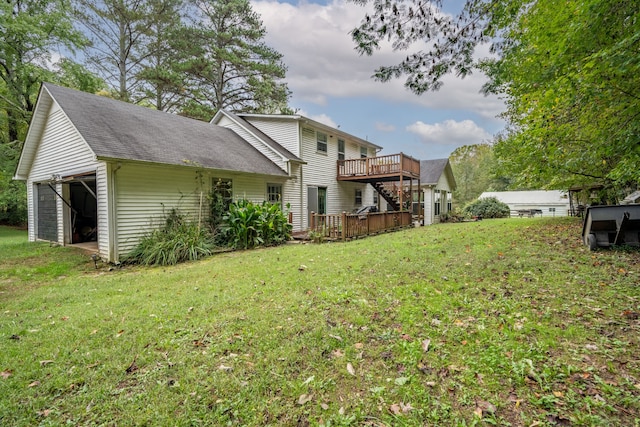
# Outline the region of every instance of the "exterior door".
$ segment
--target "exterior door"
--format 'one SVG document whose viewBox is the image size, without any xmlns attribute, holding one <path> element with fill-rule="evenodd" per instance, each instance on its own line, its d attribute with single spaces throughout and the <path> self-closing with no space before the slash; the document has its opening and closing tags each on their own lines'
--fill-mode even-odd
<svg viewBox="0 0 640 427">
<path fill-rule="evenodd" d="M 309 186 L 307 189 L 308 201 L 307 199 L 308 215 L 308 224 L 311 224 L 311 212 L 314 212 L 318 214 L 326 214 L 326 195 L 327 191 L 326 187 L 317 187 Z"/>
<path fill-rule="evenodd" d="M 37 206 L 37 237 L 38 239 L 58 242 L 58 229 L 56 195 L 52 188 L 46 184 L 37 184 L 36 188 Z"/>
</svg>

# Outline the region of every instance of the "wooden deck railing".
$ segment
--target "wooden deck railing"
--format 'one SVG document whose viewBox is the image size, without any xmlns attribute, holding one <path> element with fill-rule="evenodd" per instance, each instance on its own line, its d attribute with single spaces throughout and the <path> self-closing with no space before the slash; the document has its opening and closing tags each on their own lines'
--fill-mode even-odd
<svg viewBox="0 0 640 427">
<path fill-rule="evenodd" d="M 402 153 L 397 154 L 383 156 L 341 160 L 337 160 L 337 176 L 338 180 L 382 176 L 403 175 L 408 177 L 419 178 L 420 174 L 420 161 Z"/>
<path fill-rule="evenodd" d="M 341 213 L 343 214 L 311 214 L 311 223 L 309 229 L 316 237 L 333 240 L 344 240 L 351 239 L 356 237 L 388 231 L 412 225 L 412 213 L 408 211 L 399 212 L 371 213 L 364 215 Z"/>
</svg>

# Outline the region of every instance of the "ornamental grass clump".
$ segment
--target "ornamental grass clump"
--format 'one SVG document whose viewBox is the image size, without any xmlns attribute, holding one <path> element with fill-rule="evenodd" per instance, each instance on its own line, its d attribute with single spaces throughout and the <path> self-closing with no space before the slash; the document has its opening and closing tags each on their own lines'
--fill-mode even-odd
<svg viewBox="0 0 640 427">
<path fill-rule="evenodd" d="M 202 227 L 195 221 L 189 220 L 186 215 L 173 208 L 166 217 L 164 226 L 153 230 L 141 240 L 139 244 L 130 252 L 126 260 L 127 262 L 148 265 L 174 265 L 181 262 L 200 259 L 212 254 L 214 247 L 211 235 L 207 229 Z"/>
</svg>

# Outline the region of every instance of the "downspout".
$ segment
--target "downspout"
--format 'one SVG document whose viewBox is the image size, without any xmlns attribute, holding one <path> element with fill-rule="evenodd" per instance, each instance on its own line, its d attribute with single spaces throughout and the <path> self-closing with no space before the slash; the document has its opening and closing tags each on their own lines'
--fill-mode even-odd
<svg viewBox="0 0 640 427">
<path fill-rule="evenodd" d="M 109 206 L 109 250 L 109 261 L 114 260 L 115 263 L 118 263 L 119 259 L 117 251 L 117 244 L 116 244 L 118 235 L 117 230 L 117 223 L 116 219 L 117 213 L 116 198 L 116 172 L 122 167 L 121 163 L 117 163 L 115 168 L 108 174 L 109 184 L 107 189 L 108 193 L 107 198 Z"/>
</svg>

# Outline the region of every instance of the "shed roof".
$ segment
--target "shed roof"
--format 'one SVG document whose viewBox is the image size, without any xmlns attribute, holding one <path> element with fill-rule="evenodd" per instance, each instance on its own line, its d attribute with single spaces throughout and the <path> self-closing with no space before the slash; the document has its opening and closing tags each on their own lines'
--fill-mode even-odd
<svg viewBox="0 0 640 427">
<path fill-rule="evenodd" d="M 443 159 L 421 160 L 420 165 L 420 175 L 421 185 L 437 185 L 442 175 L 445 174 L 450 181 L 450 186 L 452 190 L 456 188 L 456 184 L 448 157 Z"/>
<path fill-rule="evenodd" d="M 514 204 L 532 203 L 541 204 L 568 204 L 569 202 L 566 193 L 558 190 L 551 190 L 547 191 L 543 190 L 533 190 L 529 191 L 513 191 L 491 192 L 485 192 L 481 194 L 479 198 L 483 198 L 494 197 L 503 202 L 509 205 Z"/>
<path fill-rule="evenodd" d="M 285 172 L 232 130 L 200 121 L 123 102 L 51 84 L 43 83 L 31 126 L 40 127 L 46 125 L 46 118 L 52 100 L 58 104 L 95 154 L 98 159 L 130 160 L 172 165 L 195 166 L 211 169 L 235 171 L 268 175 L 287 176 Z M 30 145 L 37 145 L 41 130 L 30 129 L 22 155 L 35 155 L 35 150 L 26 148 Z M 32 158 L 21 159 L 16 174 L 17 178 L 27 174 Z"/>
</svg>

